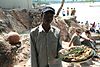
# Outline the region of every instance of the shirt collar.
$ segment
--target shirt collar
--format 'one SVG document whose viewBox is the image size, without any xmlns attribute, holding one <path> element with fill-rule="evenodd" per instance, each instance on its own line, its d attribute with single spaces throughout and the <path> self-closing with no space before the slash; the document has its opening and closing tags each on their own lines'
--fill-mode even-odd
<svg viewBox="0 0 100 67">
<path fill-rule="evenodd" d="M 43 24 L 39 25 L 39 32 L 40 32 L 44 31 L 45 33 L 45 31 L 42 26 L 42 25 Z M 50 33 L 50 31 L 53 32 L 53 28 L 52 25 L 49 31 Z"/>
</svg>

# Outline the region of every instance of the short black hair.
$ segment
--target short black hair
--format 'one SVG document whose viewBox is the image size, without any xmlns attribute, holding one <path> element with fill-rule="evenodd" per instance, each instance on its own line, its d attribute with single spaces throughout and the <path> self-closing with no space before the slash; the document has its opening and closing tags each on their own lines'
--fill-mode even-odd
<svg viewBox="0 0 100 67">
<path fill-rule="evenodd" d="M 90 30 L 86 30 L 85 33 L 90 34 Z"/>
</svg>

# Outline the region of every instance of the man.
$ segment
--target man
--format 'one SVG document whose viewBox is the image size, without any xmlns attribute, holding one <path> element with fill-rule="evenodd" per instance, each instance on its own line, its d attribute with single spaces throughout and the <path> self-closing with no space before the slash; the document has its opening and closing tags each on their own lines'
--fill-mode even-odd
<svg viewBox="0 0 100 67">
<path fill-rule="evenodd" d="M 81 36 L 85 38 L 87 38 L 85 39 L 80 43 L 82 43 L 84 45 L 89 47 L 93 49 L 95 53 L 94 54 L 93 59 L 94 61 L 96 57 L 97 58 L 100 59 L 100 58 L 97 54 L 98 49 L 96 47 L 96 43 L 94 39 L 92 38 L 91 37 L 91 32 L 89 30 L 85 30 L 87 31 L 83 32 Z M 85 40 L 87 39 L 88 39 L 89 40 Z"/>
<path fill-rule="evenodd" d="M 69 16 L 69 7 L 67 7 L 67 16 Z"/>
<path fill-rule="evenodd" d="M 97 49 L 95 45 L 95 41 L 94 41 L 90 38 L 90 34 L 91 35 L 89 30 L 86 30 L 85 33 L 87 35 L 83 36 L 83 33 L 81 36 L 81 29 L 76 29 L 76 31 L 73 35 L 69 44 L 69 47 L 72 46 L 72 42 L 73 44 L 73 46 L 79 46 L 84 45 L 90 47 L 96 51 L 98 51 L 97 50 Z M 96 53 L 95 51 L 95 53 L 93 57 L 94 58 L 100 58 Z M 81 42 L 80 38 L 84 40 L 84 41 Z"/>
<path fill-rule="evenodd" d="M 61 15 L 66 16 L 65 14 L 65 10 L 63 8 L 62 13 L 63 14 Z"/>
<path fill-rule="evenodd" d="M 81 44 L 80 37 L 81 39 L 80 33 L 81 35 L 81 29 L 77 28 L 74 34 L 73 34 L 69 44 L 69 47 L 72 46 L 73 43 L 73 46 L 80 46 Z"/>
<path fill-rule="evenodd" d="M 42 10 L 42 16 L 41 14 L 42 20 L 42 24 L 41 24 L 37 27 L 31 30 L 30 37 L 31 51 L 31 67 L 61 67 L 61 63 L 60 65 L 61 62 L 56 59 L 58 55 L 58 51 L 62 48 L 60 42 L 60 30 L 57 28 L 51 25 L 50 25 L 53 19 L 54 13 L 55 15 L 55 10 L 51 7 L 44 7 Z"/>
<path fill-rule="evenodd" d="M 92 27 L 90 29 L 91 32 L 95 32 L 96 25 L 95 21 L 92 25 Z"/>
<path fill-rule="evenodd" d="M 82 39 L 90 41 L 91 39 L 90 38 L 86 38 L 82 36 L 81 35 L 82 32 L 80 28 L 77 28 L 74 34 L 73 34 L 71 39 L 69 43 L 69 47 L 72 46 L 73 43 L 73 46 L 81 46 L 82 44 L 81 45 L 81 40 L 79 39 Z"/>
<path fill-rule="evenodd" d="M 96 48 L 97 50 L 96 46 L 96 42 L 95 41 L 91 36 L 91 32 L 88 30 L 87 30 L 80 35 L 85 38 L 87 38 L 85 39 L 84 40 L 83 38 L 81 43 L 86 46 L 87 46 L 95 50 Z M 86 39 L 87 39 L 89 39 L 87 40 Z"/>
</svg>

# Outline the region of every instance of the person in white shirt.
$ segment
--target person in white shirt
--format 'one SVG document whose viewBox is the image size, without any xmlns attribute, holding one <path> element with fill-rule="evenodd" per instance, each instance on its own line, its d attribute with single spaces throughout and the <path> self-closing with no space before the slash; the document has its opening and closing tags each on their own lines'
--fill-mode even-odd
<svg viewBox="0 0 100 67">
<path fill-rule="evenodd" d="M 95 28 L 97 34 L 98 32 L 100 35 L 100 23 L 97 23 L 96 26 L 96 30 Z"/>
<path fill-rule="evenodd" d="M 57 59 L 59 50 L 62 48 L 60 38 L 60 30 L 56 27 L 51 25 L 51 23 L 53 19 L 54 13 L 55 15 L 55 10 L 51 7 L 44 7 L 42 11 L 42 16 L 41 14 L 42 19 L 42 23 L 38 26 L 37 27 L 32 29 L 30 33 L 30 37 L 31 51 L 31 67 L 62 67 L 61 63 L 62 62 Z"/>
</svg>

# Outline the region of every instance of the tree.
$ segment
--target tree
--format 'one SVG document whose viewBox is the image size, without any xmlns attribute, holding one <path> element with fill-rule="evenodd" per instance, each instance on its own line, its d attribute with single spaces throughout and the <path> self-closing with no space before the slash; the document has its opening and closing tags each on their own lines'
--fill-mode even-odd
<svg viewBox="0 0 100 67">
<path fill-rule="evenodd" d="M 56 15 L 55 16 L 55 17 L 59 17 L 58 16 L 64 4 L 65 0 L 62 0 L 62 2 L 60 8 L 58 10 Z"/>
</svg>

